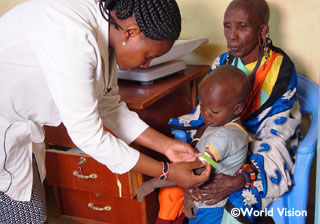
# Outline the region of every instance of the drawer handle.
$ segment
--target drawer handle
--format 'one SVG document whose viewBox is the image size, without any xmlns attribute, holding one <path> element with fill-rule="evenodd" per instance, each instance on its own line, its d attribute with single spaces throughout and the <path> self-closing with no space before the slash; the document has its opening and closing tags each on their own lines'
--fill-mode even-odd
<svg viewBox="0 0 320 224">
<path fill-rule="evenodd" d="M 89 202 L 88 207 L 91 208 L 96 211 L 109 211 L 113 208 L 111 206 L 107 206 L 100 208 L 102 207 L 96 207 L 92 204 L 94 203 L 90 203 Z"/>
<path fill-rule="evenodd" d="M 95 175 L 94 173 L 89 175 L 85 175 L 79 174 L 76 170 L 75 172 L 74 170 L 73 175 L 80 179 L 91 179 L 89 178 L 94 179 L 96 179 L 98 177 L 96 173 Z"/>
</svg>

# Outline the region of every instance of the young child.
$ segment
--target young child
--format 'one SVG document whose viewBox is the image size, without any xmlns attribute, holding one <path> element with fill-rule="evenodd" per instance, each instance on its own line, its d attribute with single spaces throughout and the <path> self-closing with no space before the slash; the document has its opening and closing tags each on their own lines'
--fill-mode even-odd
<svg viewBox="0 0 320 224">
<path fill-rule="evenodd" d="M 204 78 L 199 85 L 199 92 L 200 108 L 205 124 L 205 128 L 200 128 L 196 135 L 198 137 L 202 136 L 195 145 L 196 149 L 200 152 L 204 152 L 214 160 L 218 165 L 216 169 L 211 169 L 217 173 L 223 173 L 229 175 L 235 175 L 247 158 L 248 144 L 249 137 L 246 132 L 242 127 L 239 117 L 244 108 L 244 103 L 249 91 L 249 83 L 245 74 L 240 70 L 233 66 L 225 65 L 217 68 Z M 223 214 L 223 207 L 226 201 L 224 200 L 212 205 L 208 202 L 192 202 L 186 196 L 184 199 L 184 212 L 186 217 L 190 218 L 189 223 L 219 223 Z M 137 199 L 142 202 L 142 198 L 151 192 L 156 188 L 171 186 L 175 184 L 168 181 L 155 178 L 142 184 L 139 188 Z M 182 206 L 182 203 L 177 201 L 177 206 Z M 192 209 L 196 215 L 192 215 Z M 212 177 L 209 181 L 213 181 Z"/>
</svg>

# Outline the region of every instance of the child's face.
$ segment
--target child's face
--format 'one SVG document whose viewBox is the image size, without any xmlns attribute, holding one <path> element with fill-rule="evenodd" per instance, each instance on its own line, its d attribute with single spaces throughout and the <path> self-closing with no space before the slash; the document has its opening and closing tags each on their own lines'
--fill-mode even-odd
<svg viewBox="0 0 320 224">
<path fill-rule="evenodd" d="M 217 85 L 210 91 L 208 86 L 205 84 L 200 86 L 199 91 L 200 109 L 205 123 L 209 126 L 215 127 L 224 125 L 232 120 L 235 116 L 234 111 L 235 105 L 234 101 L 231 96 L 230 91 L 226 91 L 224 87 Z"/>
</svg>

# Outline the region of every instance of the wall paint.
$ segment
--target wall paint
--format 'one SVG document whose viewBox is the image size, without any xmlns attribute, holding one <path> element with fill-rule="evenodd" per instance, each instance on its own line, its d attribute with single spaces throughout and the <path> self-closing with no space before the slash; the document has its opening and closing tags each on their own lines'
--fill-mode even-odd
<svg viewBox="0 0 320 224">
<path fill-rule="evenodd" d="M 271 10 L 270 27 L 270 34 L 275 46 L 281 47 L 291 58 L 295 64 L 298 72 L 308 77 L 319 85 L 320 65 L 320 31 L 319 27 L 320 21 L 320 0 L 310 0 L 306 1 L 298 0 L 267 0 Z M 191 54 L 182 58 L 189 64 L 206 64 L 210 65 L 214 58 L 226 50 L 225 40 L 223 34 L 223 29 L 222 25 L 224 12 L 231 0 L 177 0 L 181 10 L 182 20 L 182 31 L 180 39 L 188 39 L 201 36 L 209 38 L 209 43 L 198 48 Z M 25 0 L 0 0 L 0 16 L 15 5 Z"/>
<path fill-rule="evenodd" d="M 6 12 L 14 6 L 24 1 L 25 0 L 0 0 L 0 16 Z"/>
</svg>

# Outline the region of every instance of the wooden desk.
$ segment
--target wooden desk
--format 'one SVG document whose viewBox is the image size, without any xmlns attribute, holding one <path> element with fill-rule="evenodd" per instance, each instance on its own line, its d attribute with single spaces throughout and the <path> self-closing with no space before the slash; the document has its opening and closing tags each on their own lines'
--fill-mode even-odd
<svg viewBox="0 0 320 224">
<path fill-rule="evenodd" d="M 141 224 L 154 223 L 157 216 L 158 208 L 157 194 L 155 193 L 148 195 L 143 203 L 139 203 L 135 198 L 138 187 L 147 177 L 132 171 L 122 175 L 113 174 L 103 165 L 97 162 L 89 156 L 77 153 L 72 153 L 61 150 L 57 150 L 58 146 L 69 147 L 74 146 L 62 124 L 58 127 L 45 127 L 46 131 L 46 142 L 50 149 L 47 150 L 46 164 L 48 184 L 53 186 L 61 215 L 65 218 L 83 223 Z M 187 66 L 185 71 L 159 80 L 148 86 L 143 86 L 138 83 L 123 81 L 119 81 L 121 99 L 126 102 L 129 108 L 137 112 L 141 118 L 152 127 L 165 134 L 170 135 L 169 131 L 166 127 L 168 120 L 172 117 L 176 117 L 189 112 L 196 104 L 196 79 L 201 77 L 207 73 L 209 66 Z M 138 150 L 155 158 L 160 158 L 162 156 L 152 151 L 139 146 L 135 146 Z"/>
<path fill-rule="evenodd" d="M 119 93 L 123 101 L 125 101 L 130 109 L 136 111 L 142 119 L 152 127 L 165 134 L 170 135 L 170 133 L 166 125 L 170 118 L 179 116 L 190 112 L 190 110 L 196 106 L 197 95 L 196 88 L 196 80 L 201 78 L 209 71 L 209 66 L 203 65 L 189 65 L 185 70 L 176 74 L 156 81 L 153 84 L 145 86 L 136 83 L 125 81 L 120 81 L 119 84 L 120 88 Z"/>
<path fill-rule="evenodd" d="M 195 80 L 199 77 L 208 72 L 209 66 L 188 65 L 185 70 L 173 75 L 164 78 L 156 81 L 150 85 L 138 85 L 134 82 L 124 81 L 119 81 L 119 88 L 120 86 L 119 94 L 121 95 L 121 99 L 126 102 L 129 108 L 135 110 L 142 110 L 169 94 L 173 92 L 180 87 L 185 84 L 191 84 L 192 98 L 192 107 L 196 107 L 196 103 Z"/>
</svg>

